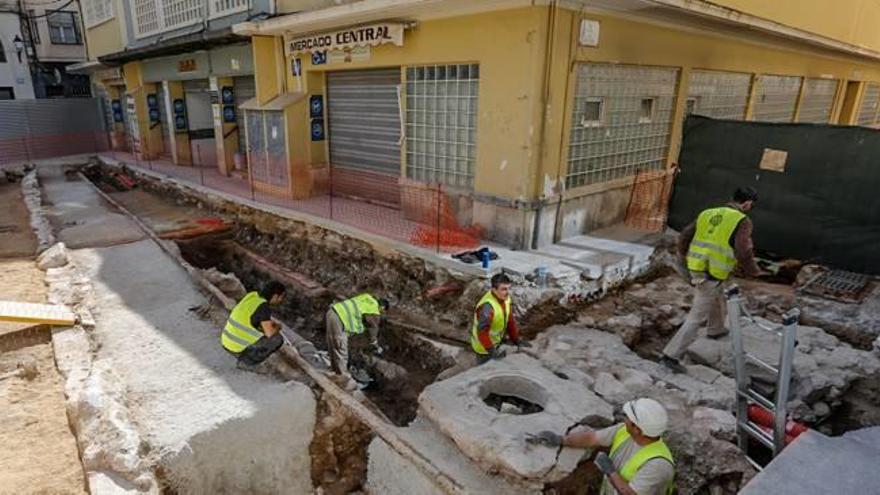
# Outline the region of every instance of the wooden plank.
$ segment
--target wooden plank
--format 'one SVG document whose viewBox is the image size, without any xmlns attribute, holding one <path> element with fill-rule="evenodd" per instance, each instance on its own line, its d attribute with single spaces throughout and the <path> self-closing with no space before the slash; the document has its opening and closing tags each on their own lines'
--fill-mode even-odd
<svg viewBox="0 0 880 495">
<path fill-rule="evenodd" d="M 11 301 L 0 301 L 0 321 L 9 322 L 41 324 L 61 326 L 73 326 L 76 322 L 76 315 L 71 310 L 64 306 L 30 303 Z"/>
</svg>

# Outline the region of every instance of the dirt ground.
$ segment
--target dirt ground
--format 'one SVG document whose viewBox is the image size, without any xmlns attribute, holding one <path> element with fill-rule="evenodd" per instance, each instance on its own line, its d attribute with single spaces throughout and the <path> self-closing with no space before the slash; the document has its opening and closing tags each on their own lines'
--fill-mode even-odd
<svg viewBox="0 0 880 495">
<path fill-rule="evenodd" d="M 36 239 L 30 227 L 29 220 L 29 212 L 24 203 L 20 183 L 0 183 L 0 226 L 0 258 L 32 256 L 35 252 L 36 246 Z"/>
<path fill-rule="evenodd" d="M 85 493 L 85 482 L 75 440 L 69 428 L 65 405 L 62 380 L 55 367 L 51 344 L 40 343 L 0 354 L 0 375 L 16 369 L 20 363 L 30 363 L 36 367 L 38 375 L 31 380 L 23 377 L 13 377 L 0 380 L 0 408 L 3 418 L 0 429 L 0 494 L 49 493 L 56 494 Z M 42 274 L 30 259 L 0 260 L 0 267 L 5 283 L 0 288 L 0 299 L 40 302 L 45 300 L 45 289 L 42 282 Z M 28 327 L 22 324 L 0 323 L 0 336 Z"/>
</svg>

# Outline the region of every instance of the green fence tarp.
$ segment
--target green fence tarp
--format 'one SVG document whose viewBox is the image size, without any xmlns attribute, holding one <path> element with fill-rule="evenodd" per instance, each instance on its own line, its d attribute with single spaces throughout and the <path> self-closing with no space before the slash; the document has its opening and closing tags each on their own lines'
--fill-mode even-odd
<svg viewBox="0 0 880 495">
<path fill-rule="evenodd" d="M 758 189 L 759 201 L 750 215 L 755 227 L 753 238 L 757 249 L 779 256 L 799 259 L 863 273 L 880 274 L 880 131 L 860 127 L 802 124 L 781 124 L 720 120 L 690 115 L 685 122 L 683 140 L 679 159 L 680 173 L 677 178 L 670 208 L 669 225 L 679 230 L 693 220 L 702 209 L 725 203 L 737 187 L 747 185 Z M 767 149 L 787 152 L 783 172 L 760 168 Z"/>
</svg>

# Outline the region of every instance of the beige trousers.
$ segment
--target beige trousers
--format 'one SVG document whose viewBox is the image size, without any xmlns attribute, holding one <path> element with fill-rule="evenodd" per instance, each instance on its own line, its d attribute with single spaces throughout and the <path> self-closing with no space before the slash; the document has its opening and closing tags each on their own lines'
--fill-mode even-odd
<svg viewBox="0 0 880 495">
<path fill-rule="evenodd" d="M 331 361 L 331 366 L 334 372 L 346 378 L 351 378 L 348 369 L 348 337 L 345 332 L 343 324 L 335 311 L 331 308 L 327 312 L 325 316 L 325 321 L 327 348 Z"/>
<path fill-rule="evenodd" d="M 697 339 L 699 330 L 705 322 L 707 329 L 707 335 L 713 337 L 723 335 L 727 333 L 724 323 L 725 309 L 724 311 L 723 283 L 717 280 L 699 279 L 695 283 L 693 304 L 684 322 L 677 332 L 663 349 L 663 354 L 676 359 L 681 359 L 690 345 Z"/>
</svg>

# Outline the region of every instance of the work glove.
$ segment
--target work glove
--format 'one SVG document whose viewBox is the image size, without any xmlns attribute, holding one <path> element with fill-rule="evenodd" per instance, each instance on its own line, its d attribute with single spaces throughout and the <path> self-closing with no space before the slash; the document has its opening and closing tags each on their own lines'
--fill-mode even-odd
<svg viewBox="0 0 880 495">
<path fill-rule="evenodd" d="M 609 476 L 616 472 L 613 462 L 609 456 L 604 452 L 599 452 L 594 459 L 594 463 L 598 468 L 604 475 Z"/>
<path fill-rule="evenodd" d="M 543 445 L 550 447 L 559 447 L 562 443 L 562 436 L 552 431 L 542 431 L 537 434 L 526 434 L 526 442 L 530 444 Z"/>
<path fill-rule="evenodd" d="M 380 356 L 384 353 L 384 349 L 380 346 L 378 342 L 372 342 L 370 345 L 370 352 L 376 356 Z"/>
<path fill-rule="evenodd" d="M 499 360 L 506 356 L 506 351 L 496 346 L 488 350 L 488 354 L 490 359 L 494 359 Z"/>
</svg>

